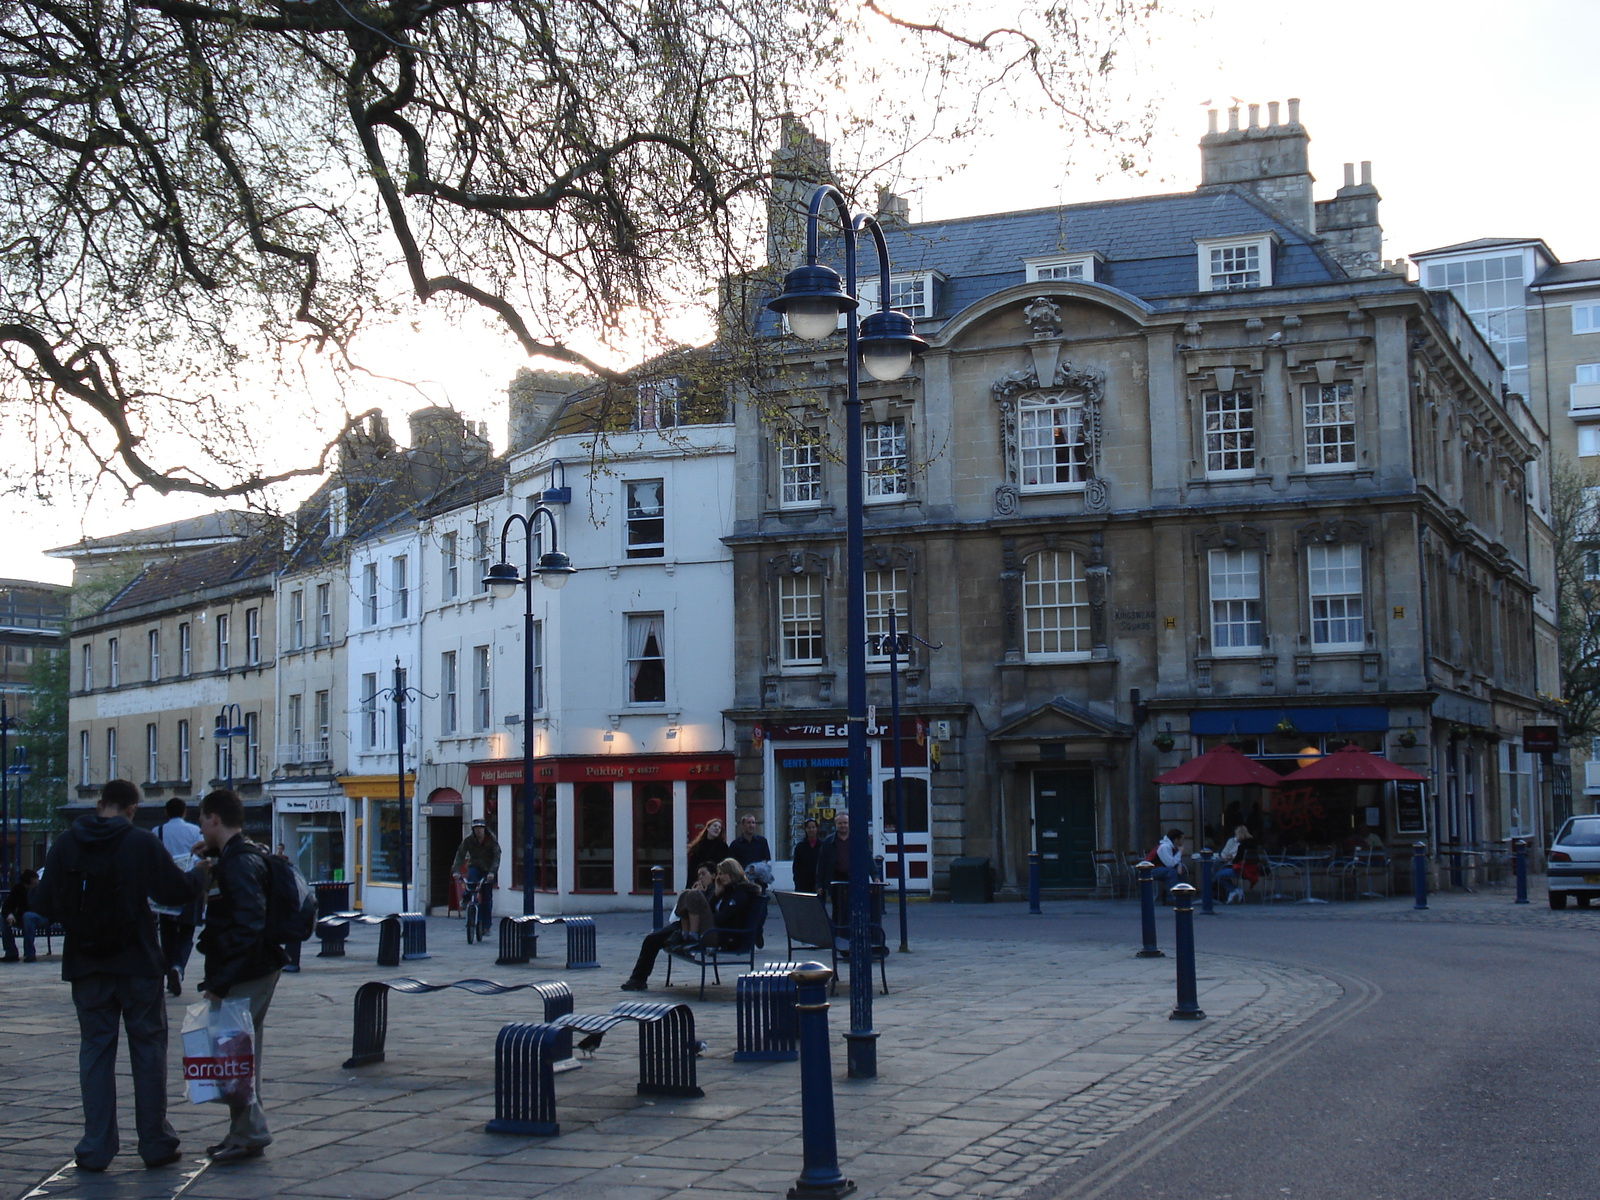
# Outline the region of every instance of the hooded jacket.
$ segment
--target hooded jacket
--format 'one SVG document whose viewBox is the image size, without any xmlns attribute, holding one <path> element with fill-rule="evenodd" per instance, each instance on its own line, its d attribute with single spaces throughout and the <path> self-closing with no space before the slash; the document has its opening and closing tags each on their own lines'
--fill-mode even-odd
<svg viewBox="0 0 1600 1200">
<path fill-rule="evenodd" d="M 113 957 L 93 958 L 76 950 L 72 936 L 66 938 L 62 959 L 62 979 L 70 981 L 101 973 L 161 979 L 167 966 L 159 944 L 156 916 L 147 901 L 173 906 L 189 903 L 199 892 L 199 877 L 182 873 L 153 833 L 136 827 L 123 816 L 106 817 L 95 813 L 82 816 L 50 847 L 43 878 L 30 899 L 30 909 L 52 920 L 58 919 L 63 898 L 56 891 L 65 884 L 68 873 L 77 866 L 85 845 L 109 845 L 120 896 L 132 908 L 137 936 Z"/>
</svg>

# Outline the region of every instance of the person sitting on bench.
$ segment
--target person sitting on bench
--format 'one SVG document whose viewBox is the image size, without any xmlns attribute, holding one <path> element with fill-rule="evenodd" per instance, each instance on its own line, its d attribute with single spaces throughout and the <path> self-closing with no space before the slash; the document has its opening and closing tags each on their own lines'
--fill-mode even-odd
<svg viewBox="0 0 1600 1200">
<path fill-rule="evenodd" d="M 704 913 L 697 911 L 700 905 L 684 894 L 675 910 L 680 919 L 645 936 L 634 970 L 621 986 L 621 990 L 637 991 L 646 990 L 649 976 L 662 949 L 682 945 L 719 946 L 724 944 L 709 939 L 731 939 L 737 936 L 726 931 L 742 929 L 747 920 L 752 899 L 760 890 L 748 881 L 740 864 L 730 856 L 718 864 L 710 893 L 700 893 L 709 902 Z M 736 948 L 728 941 L 726 948 Z"/>
</svg>

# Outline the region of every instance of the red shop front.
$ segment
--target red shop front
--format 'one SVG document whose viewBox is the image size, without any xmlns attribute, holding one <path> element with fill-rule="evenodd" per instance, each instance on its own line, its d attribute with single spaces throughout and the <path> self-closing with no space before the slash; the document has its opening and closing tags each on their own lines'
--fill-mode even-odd
<svg viewBox="0 0 1600 1200">
<path fill-rule="evenodd" d="M 639 908 L 648 905 L 652 893 L 651 868 L 661 865 L 669 894 L 683 885 L 688 841 L 712 817 L 729 822 L 735 761 L 731 753 L 620 756 L 554 756 L 535 759 L 533 884 L 552 900 L 540 903 L 539 910 L 551 912 Z M 525 882 L 521 760 L 497 760 L 468 764 L 474 815 L 482 815 L 503 846 L 501 882 L 520 892 Z"/>
</svg>

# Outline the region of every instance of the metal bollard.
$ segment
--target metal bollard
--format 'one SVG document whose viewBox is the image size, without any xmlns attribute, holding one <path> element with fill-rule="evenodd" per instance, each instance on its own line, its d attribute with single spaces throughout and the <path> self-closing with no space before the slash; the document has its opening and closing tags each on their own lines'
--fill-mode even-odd
<svg viewBox="0 0 1600 1200">
<path fill-rule="evenodd" d="M 1163 957 L 1164 953 L 1158 948 L 1155 917 L 1155 904 L 1153 875 L 1154 865 L 1146 860 L 1139 863 L 1136 868 L 1140 896 L 1143 948 L 1137 953 L 1136 957 Z"/>
<path fill-rule="evenodd" d="M 1515 839 L 1513 843 L 1513 852 L 1515 865 L 1516 885 L 1516 904 L 1528 904 L 1527 863 L 1527 843 L 1522 839 Z"/>
<path fill-rule="evenodd" d="M 1040 874 L 1041 856 L 1037 851 L 1029 853 L 1028 875 L 1029 915 L 1042 915 L 1042 910 L 1040 906 Z"/>
<path fill-rule="evenodd" d="M 1428 910 L 1428 885 L 1426 869 L 1426 844 L 1420 841 L 1413 844 L 1412 870 L 1415 901 L 1414 910 Z"/>
<path fill-rule="evenodd" d="M 1171 891 L 1175 917 L 1176 979 L 1177 1002 L 1168 1019 L 1175 1020 L 1202 1020 L 1206 1014 L 1198 1007 L 1193 926 L 1193 901 L 1195 889 L 1187 884 L 1177 884 Z"/>
<path fill-rule="evenodd" d="M 854 1193 L 856 1185 L 839 1170 L 828 1028 L 826 988 L 834 973 L 818 962 L 804 963 L 791 975 L 795 982 L 802 1094 L 803 1171 L 787 1193 L 789 1200 L 831 1200 Z"/>
<path fill-rule="evenodd" d="M 653 899 L 653 930 L 660 931 L 665 925 L 665 914 L 663 880 L 663 867 L 654 865 L 651 869 Z"/>
<path fill-rule="evenodd" d="M 1203 848 L 1200 853 L 1201 903 L 1201 911 L 1203 915 L 1216 915 L 1213 906 L 1213 852 L 1208 848 Z"/>
</svg>

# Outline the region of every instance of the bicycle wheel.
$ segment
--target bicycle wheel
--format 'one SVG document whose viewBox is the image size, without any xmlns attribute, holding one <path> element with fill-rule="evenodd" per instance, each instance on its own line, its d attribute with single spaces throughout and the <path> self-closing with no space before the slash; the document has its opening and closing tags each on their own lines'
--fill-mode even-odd
<svg viewBox="0 0 1600 1200">
<path fill-rule="evenodd" d="M 476 902 L 469 902 L 464 911 L 467 939 L 469 946 L 478 940 L 480 935 L 478 923 L 478 906 Z"/>
</svg>

